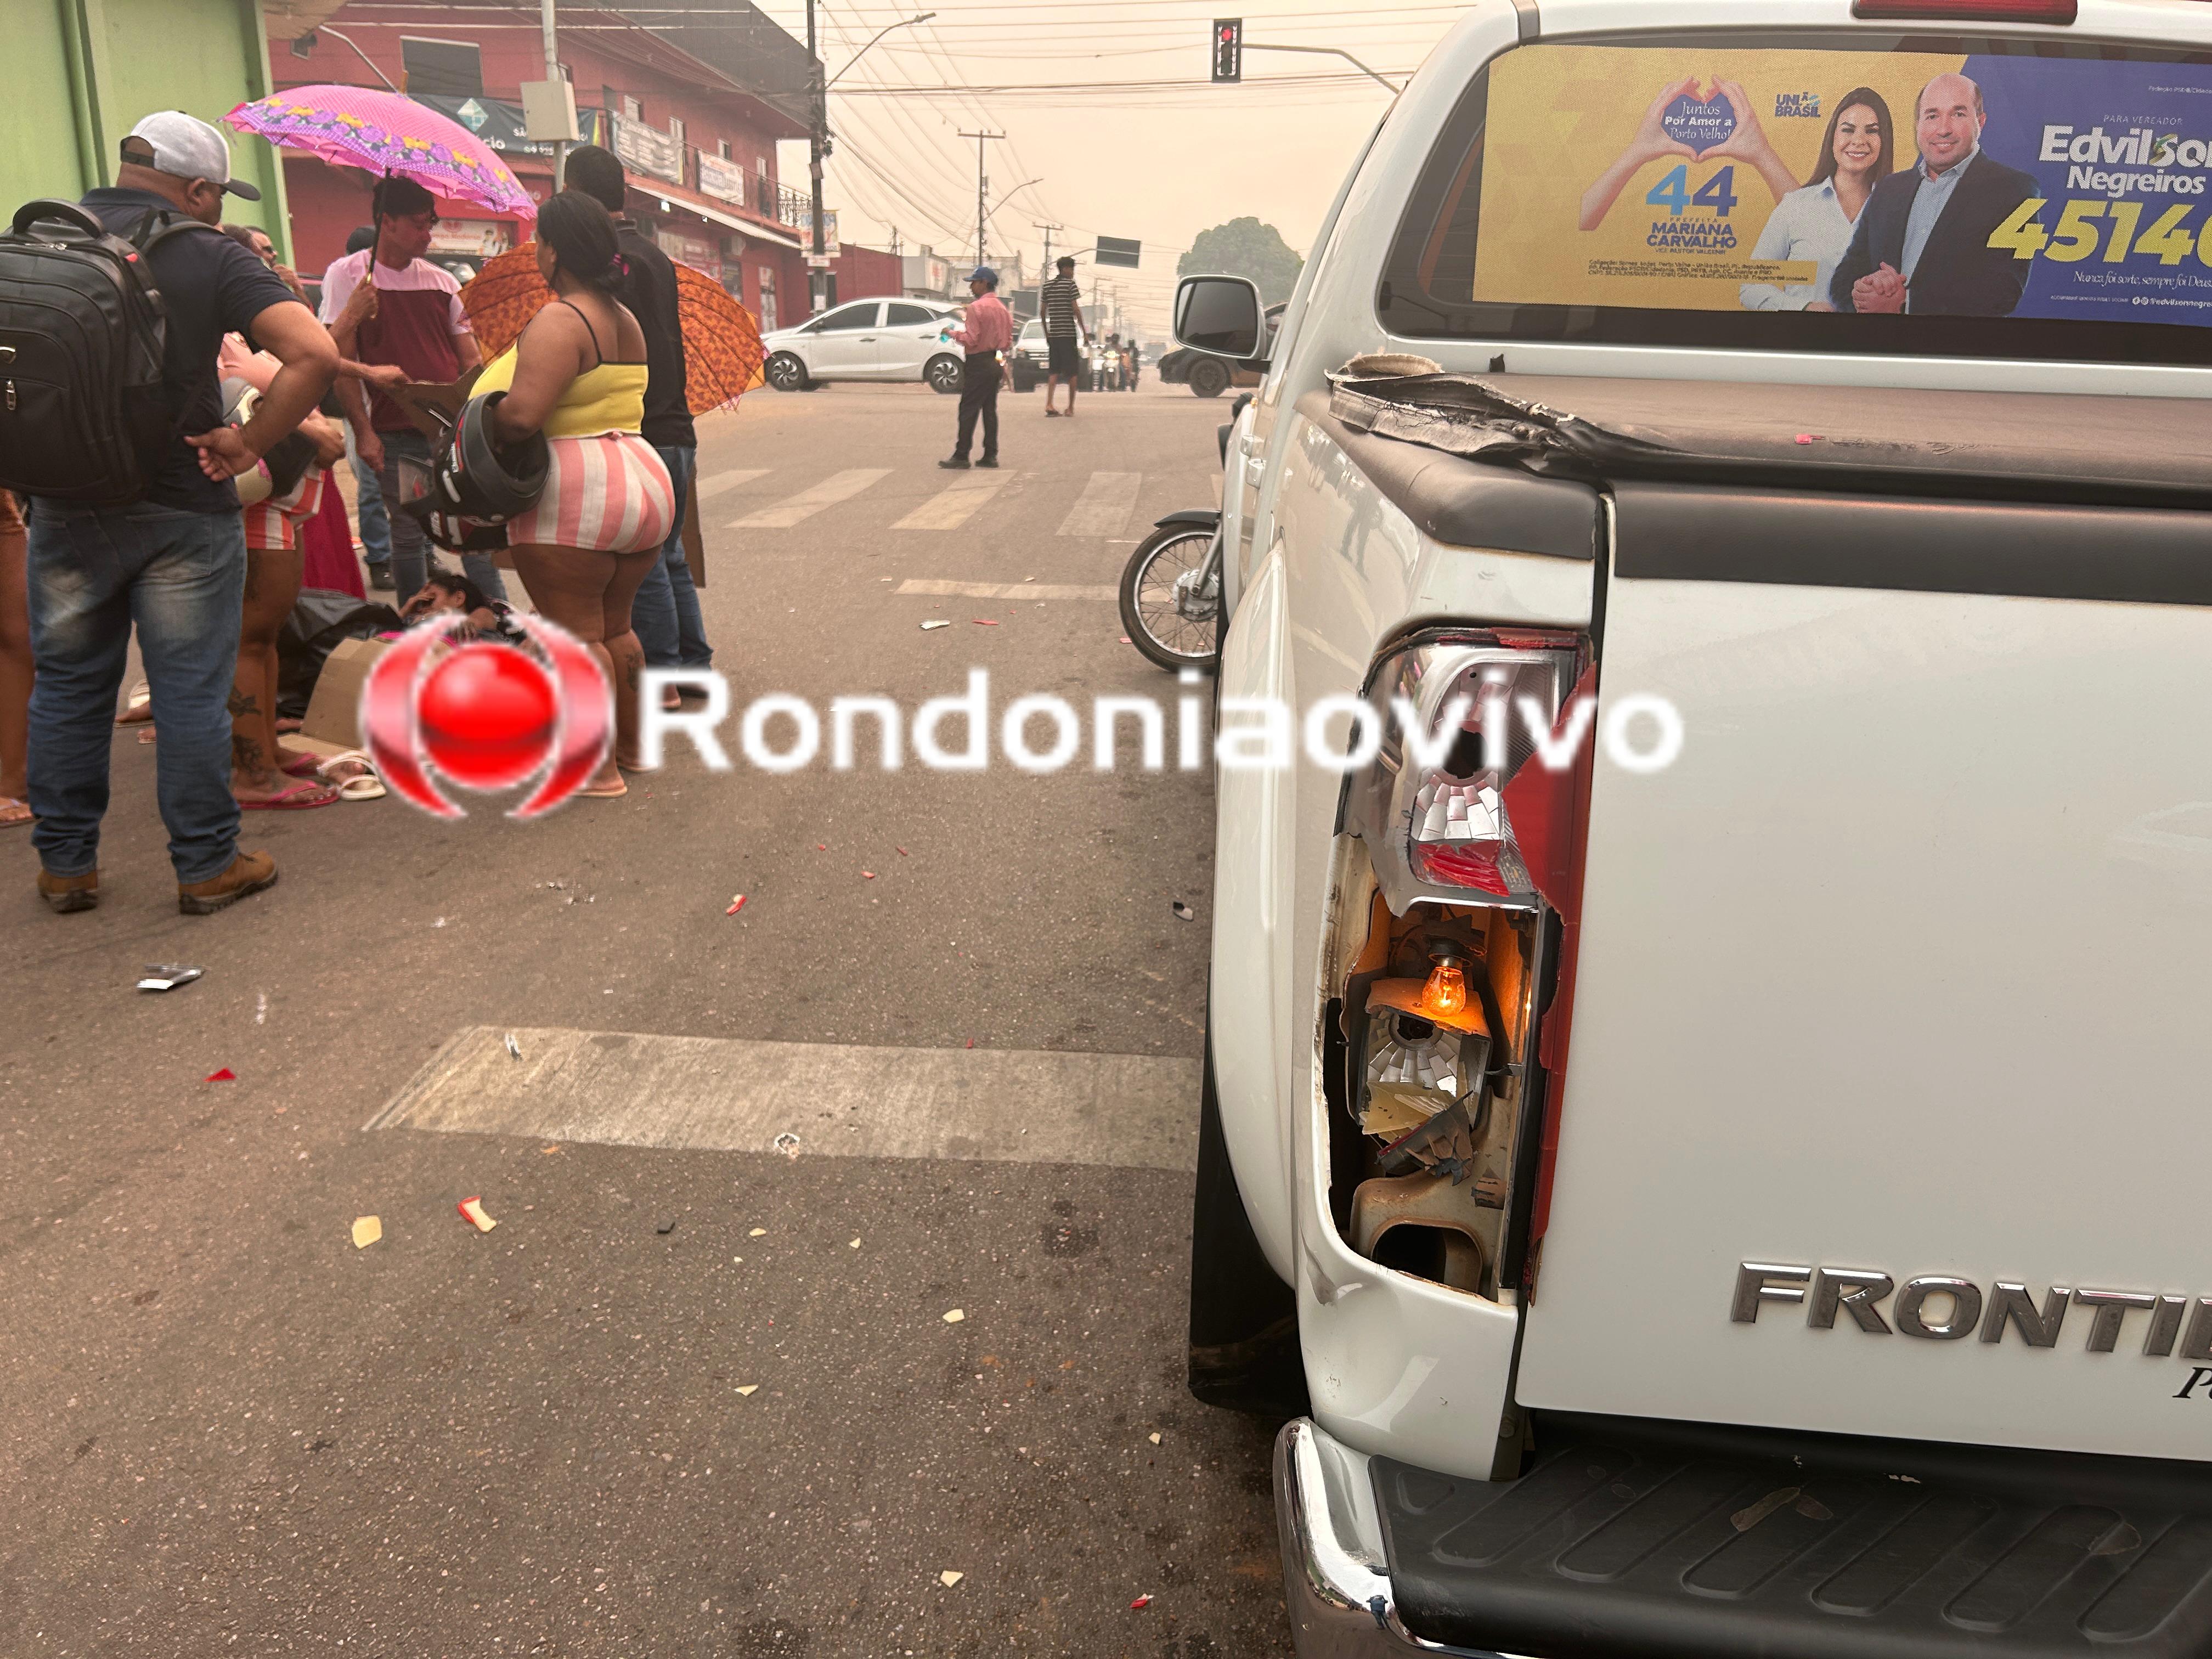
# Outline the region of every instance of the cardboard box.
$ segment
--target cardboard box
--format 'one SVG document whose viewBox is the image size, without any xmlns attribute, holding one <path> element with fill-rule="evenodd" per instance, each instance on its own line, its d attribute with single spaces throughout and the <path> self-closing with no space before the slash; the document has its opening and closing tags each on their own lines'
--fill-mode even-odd
<svg viewBox="0 0 2212 1659">
<path fill-rule="evenodd" d="M 325 757 L 363 747 L 358 719 L 362 691 L 374 665 L 391 646 L 386 640 L 342 640 L 331 652 L 316 683 L 301 730 L 293 740 L 296 747 Z"/>
</svg>

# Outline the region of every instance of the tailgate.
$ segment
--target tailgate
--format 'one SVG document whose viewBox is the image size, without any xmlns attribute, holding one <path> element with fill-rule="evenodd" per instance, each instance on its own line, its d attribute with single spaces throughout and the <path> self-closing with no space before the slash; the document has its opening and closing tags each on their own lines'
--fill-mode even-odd
<svg viewBox="0 0 2212 1659">
<path fill-rule="evenodd" d="M 1581 955 L 1550 1218 L 1524 1334 L 1517 1397 L 1536 1407 L 2182 1458 L 2212 1459 L 2212 1318 L 2197 1322 L 2212 1279 L 2202 1194 L 2212 1155 L 2212 542 L 2201 514 L 1804 497 L 1645 485 L 1622 488 L 1602 642 L 1602 701 L 1653 692 L 1676 704 L 1687 741 L 1670 769 L 1635 776 L 1599 750 L 1593 787 Z"/>
</svg>

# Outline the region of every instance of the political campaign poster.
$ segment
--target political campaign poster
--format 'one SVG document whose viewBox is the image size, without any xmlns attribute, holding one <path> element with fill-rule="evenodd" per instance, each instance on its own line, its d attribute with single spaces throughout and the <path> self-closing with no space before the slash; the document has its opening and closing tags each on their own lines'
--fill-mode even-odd
<svg viewBox="0 0 2212 1659">
<path fill-rule="evenodd" d="M 2205 324 L 2212 313 L 2212 66 L 2037 56 L 1533 44 L 1492 64 L 1480 176 L 1480 228 L 1473 301 L 1702 310 L 1785 310 Z"/>
</svg>

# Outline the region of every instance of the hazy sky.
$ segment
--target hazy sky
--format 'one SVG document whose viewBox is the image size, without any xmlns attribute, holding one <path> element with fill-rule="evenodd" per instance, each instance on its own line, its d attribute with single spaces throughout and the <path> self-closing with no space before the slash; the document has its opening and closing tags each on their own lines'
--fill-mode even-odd
<svg viewBox="0 0 2212 1659">
<path fill-rule="evenodd" d="M 1207 85 L 1212 20 L 1236 12 L 1236 0 L 924 0 L 906 8 L 881 0 L 822 0 L 822 58 L 832 76 L 885 23 L 934 9 L 933 21 L 889 34 L 830 90 L 830 124 L 840 137 L 826 192 L 847 239 L 884 247 L 895 228 L 908 252 L 926 242 L 945 252 L 973 249 L 977 146 L 956 133 L 988 129 L 1010 136 L 987 147 L 994 255 L 1016 246 L 1034 260 L 1042 249 L 1036 221 L 1066 225 L 1054 246 L 1089 247 L 1099 234 L 1141 239 L 1146 252 L 1140 271 L 1101 271 L 1148 337 L 1164 334 L 1176 261 L 1198 232 L 1231 217 L 1256 215 L 1304 254 L 1358 146 L 1388 106 L 1390 94 L 1336 57 L 1250 52 L 1242 87 Z M 1267 10 L 1245 12 L 1247 40 L 1341 46 L 1401 82 L 1464 11 L 1463 5 L 1419 3 L 1348 9 L 1323 0 L 1269 0 Z M 762 0 L 764 10 L 803 40 L 805 0 Z M 787 182 L 805 185 L 805 145 L 786 145 L 781 162 Z"/>
</svg>

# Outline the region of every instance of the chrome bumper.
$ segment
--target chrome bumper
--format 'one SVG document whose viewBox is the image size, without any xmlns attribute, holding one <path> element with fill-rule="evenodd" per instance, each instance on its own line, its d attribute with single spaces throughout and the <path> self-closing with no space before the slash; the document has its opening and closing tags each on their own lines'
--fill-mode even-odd
<svg viewBox="0 0 2212 1659">
<path fill-rule="evenodd" d="M 1335 1440 L 1308 1419 L 1287 1423 L 1277 1438 L 1273 1462 L 1274 1484 L 1284 1562 L 1285 1592 L 1298 1659 L 1395 1659 L 1424 1653 L 1460 1656 L 1462 1659 L 1523 1659 L 1527 1656 L 1443 1646 L 1407 1632 L 1396 1613 L 1367 1457 Z"/>
</svg>

